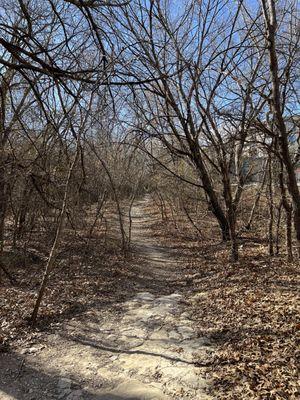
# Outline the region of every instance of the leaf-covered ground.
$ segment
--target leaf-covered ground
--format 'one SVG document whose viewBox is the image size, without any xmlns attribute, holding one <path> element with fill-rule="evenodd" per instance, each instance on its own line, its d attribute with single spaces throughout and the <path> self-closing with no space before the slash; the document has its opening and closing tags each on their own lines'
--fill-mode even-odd
<svg viewBox="0 0 300 400">
<path fill-rule="evenodd" d="M 39 330 L 46 330 L 55 329 L 63 321 L 92 308 L 94 304 L 99 304 L 104 308 L 128 298 L 134 283 L 130 277 L 134 274 L 131 267 L 130 256 L 126 258 L 120 251 L 118 241 L 114 238 L 105 236 L 102 230 L 97 232 L 89 239 L 86 230 L 75 234 L 71 229 L 67 229 L 64 235 L 60 250 L 40 308 L 37 327 L 33 331 L 28 325 L 28 320 L 30 316 L 43 273 L 51 244 L 51 237 L 44 235 L 36 238 L 27 249 L 26 253 L 21 249 L 13 249 L 7 246 L 4 256 L 7 268 L 18 283 L 12 285 L 6 277 L 2 275 L 2 281 L 0 285 L 0 350 L 7 350 L 8 346 L 22 344 L 38 334 Z"/>
<path fill-rule="evenodd" d="M 234 264 L 229 262 L 229 246 L 219 241 L 209 218 L 202 224 L 204 239 L 200 239 L 195 230 L 186 219 L 177 217 L 177 229 L 171 216 L 161 224 L 159 212 L 153 211 L 153 223 L 150 227 L 151 234 L 168 248 L 181 263 L 181 276 L 176 289 L 185 292 L 189 302 L 185 305 L 193 317 L 200 336 L 206 336 L 212 339 L 217 349 L 213 359 L 208 360 L 206 370 L 212 381 L 212 392 L 216 399 L 260 399 L 264 400 L 287 399 L 298 399 L 300 395 L 299 386 L 299 262 L 287 264 L 284 256 L 268 257 L 263 231 L 259 230 L 247 234 L 239 240 L 240 261 Z M 44 241 L 45 247 L 29 248 L 26 260 L 18 253 L 8 253 L 10 268 L 19 284 L 13 286 L 4 277 L 0 292 L 0 349 L 5 350 L 9 344 L 21 344 L 40 334 L 39 330 L 56 329 L 61 322 L 91 308 L 95 302 L 102 304 L 103 308 L 111 306 L 132 296 L 141 280 L 133 266 L 132 256 L 123 257 L 114 241 L 105 242 L 101 233 L 97 233 L 88 247 L 82 238 L 66 234 L 41 310 L 38 328 L 33 331 L 26 325 L 45 264 L 49 243 Z"/>
<path fill-rule="evenodd" d="M 208 365 L 208 372 L 212 380 L 212 392 L 216 399 L 250 399 L 272 400 L 279 399 L 287 399 L 292 400 L 300 398 L 299 374 L 300 368 L 300 351 L 299 290 L 300 286 L 299 271 L 299 261 L 287 264 L 283 256 L 267 257 L 268 249 L 261 232 L 257 232 L 257 236 L 248 234 L 239 240 L 240 259 L 238 263 L 229 263 L 229 246 L 211 239 L 199 240 L 195 235 L 195 231 L 186 223 L 177 220 L 177 230 L 171 218 L 163 224 L 153 224 L 152 228 L 162 241 L 171 246 L 178 256 L 182 258 L 190 293 L 190 303 L 200 336 L 208 336 L 213 340 L 217 348 L 214 358 Z M 208 237 L 211 232 L 208 228 L 204 235 Z"/>
</svg>

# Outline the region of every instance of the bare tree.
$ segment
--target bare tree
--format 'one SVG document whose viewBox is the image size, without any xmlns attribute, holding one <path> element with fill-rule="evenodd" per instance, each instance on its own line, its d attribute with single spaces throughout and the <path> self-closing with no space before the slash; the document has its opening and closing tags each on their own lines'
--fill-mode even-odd
<svg viewBox="0 0 300 400">
<path fill-rule="evenodd" d="M 195 2 L 187 2 L 183 11 L 173 19 L 162 1 L 151 1 L 148 7 L 137 1 L 119 10 L 112 10 L 111 14 L 127 33 L 126 40 L 131 44 L 123 60 L 140 73 L 160 77 L 160 81 L 154 81 L 143 85 L 141 90 L 135 88 L 132 103 L 135 113 L 135 121 L 128 122 L 135 126 L 135 131 L 151 139 L 156 138 L 175 156 L 184 159 L 194 167 L 198 174 L 201 185 L 207 196 L 210 208 L 219 223 L 223 239 L 232 241 L 232 257 L 235 261 L 238 257 L 236 234 L 236 225 L 238 206 L 247 177 L 243 170 L 245 147 L 252 123 L 266 99 L 255 98 L 252 85 L 259 73 L 260 59 L 245 69 L 245 58 L 249 58 L 246 33 L 239 43 L 235 43 L 235 36 L 240 29 L 239 22 L 241 6 L 232 7 L 225 19 L 221 17 L 224 4 L 219 0 L 212 5 Z M 120 35 L 119 42 L 124 41 Z M 193 30 L 189 26 L 196 26 Z"/>
<path fill-rule="evenodd" d="M 294 30 L 294 22 L 293 18 L 295 11 L 296 3 L 288 2 L 289 11 L 286 7 L 283 11 L 290 21 L 290 27 L 292 35 L 288 34 L 283 34 L 285 41 L 292 41 L 283 45 L 289 49 L 289 53 L 283 53 L 287 60 L 281 70 L 285 75 L 285 82 L 281 75 L 278 58 L 279 51 L 277 39 L 278 24 L 277 21 L 277 6 L 275 0 L 261 0 L 265 25 L 265 36 L 269 58 L 269 67 L 270 71 L 272 88 L 270 100 L 270 110 L 273 116 L 276 129 L 274 133 L 278 139 L 279 152 L 287 174 L 287 183 L 289 192 L 293 201 L 294 219 L 294 226 L 296 233 L 298 251 L 300 255 L 300 193 L 296 177 L 293 158 L 290 151 L 289 140 L 289 134 L 285 117 L 285 113 L 287 100 L 287 88 L 292 83 L 294 78 L 292 73 L 294 64 L 296 61 L 295 55 L 297 51 L 299 40 L 299 31 Z"/>
</svg>

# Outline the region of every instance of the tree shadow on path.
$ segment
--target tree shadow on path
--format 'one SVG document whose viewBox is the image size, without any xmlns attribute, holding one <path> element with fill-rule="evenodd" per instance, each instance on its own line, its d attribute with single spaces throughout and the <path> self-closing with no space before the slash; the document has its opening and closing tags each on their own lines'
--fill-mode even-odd
<svg viewBox="0 0 300 400">
<path fill-rule="evenodd" d="M 145 397 L 135 397 L 119 394 L 117 395 L 106 392 L 97 394 L 90 391 L 86 387 L 82 388 L 81 384 L 76 379 L 72 379 L 68 386 L 69 379 L 69 375 L 60 374 L 58 371 L 42 371 L 18 354 L 12 352 L 0 354 L 0 400 L 51 400 L 55 399 L 68 400 L 143 400 Z M 63 385 L 65 381 L 68 385 Z"/>
</svg>

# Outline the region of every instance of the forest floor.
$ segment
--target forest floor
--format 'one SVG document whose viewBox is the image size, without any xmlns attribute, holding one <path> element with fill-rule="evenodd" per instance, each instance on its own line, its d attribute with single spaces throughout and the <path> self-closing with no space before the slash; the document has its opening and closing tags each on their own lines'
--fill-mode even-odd
<svg viewBox="0 0 300 400">
<path fill-rule="evenodd" d="M 185 269 L 190 274 L 188 299 L 193 309 L 194 323 L 200 337 L 208 337 L 213 344 L 214 349 L 212 362 L 206 371 L 212 382 L 210 390 L 216 400 L 295 400 L 300 398 L 300 303 L 299 292 L 300 284 L 299 261 L 295 252 L 295 262 L 287 262 L 284 252 L 284 236 L 282 239 L 279 254 L 272 257 L 268 254 L 267 228 L 264 217 L 258 214 L 250 231 L 242 231 L 243 223 L 239 220 L 241 230 L 238 241 L 239 247 L 239 261 L 235 263 L 230 261 L 230 244 L 218 240 L 218 231 L 214 227 L 213 220 L 208 213 L 193 219 L 200 222 L 200 231 L 196 237 L 194 227 L 190 226 L 174 213 L 172 217 L 163 223 L 157 223 L 152 226 L 152 231 L 163 245 L 172 248 L 174 257 L 184 260 Z"/>
<path fill-rule="evenodd" d="M 162 217 L 152 201 L 142 200 L 135 203 L 133 214 L 132 252 L 122 257 L 118 246 L 119 240 L 113 241 L 111 232 L 103 238 L 103 233 L 95 234 L 90 242 L 84 240 L 84 232 L 66 234 L 61 252 L 40 311 L 38 324 L 35 329 L 28 328 L 26 322 L 34 303 L 35 295 L 45 262 L 40 256 L 43 249 L 27 249 L 29 255 L 25 265 L 17 263 L 11 269 L 18 282 L 17 286 L 5 281 L 0 290 L 0 400 L 80 400 L 204 399 L 233 400 L 295 400 L 300 397 L 299 378 L 299 304 L 299 262 L 287 263 L 284 254 L 269 258 L 263 218 L 256 220 L 252 231 L 240 233 L 239 242 L 240 260 L 236 264 L 229 261 L 230 245 L 217 240 L 218 233 L 208 212 L 195 217 L 201 228 L 199 232 L 182 216 L 169 212 L 167 218 Z M 45 258 L 49 246 L 45 239 Z"/>
<path fill-rule="evenodd" d="M 91 400 L 194 399 L 211 399 L 208 393 L 209 383 L 206 372 L 214 351 L 211 341 L 196 330 L 194 318 L 191 312 L 193 308 L 188 296 L 188 272 L 184 263 L 174 255 L 170 246 L 160 244 L 150 228 L 153 221 L 153 216 L 146 199 L 134 204 L 132 238 L 134 253 L 130 261 L 118 266 L 115 272 L 111 270 L 114 280 L 111 287 L 107 279 L 99 289 L 99 297 L 96 290 L 90 295 L 95 301 L 88 301 L 75 313 L 61 311 L 61 317 L 47 324 L 47 318 L 43 319 L 39 327 L 33 332 L 23 327 L 23 335 L 16 335 L 9 351 L 0 353 L 0 400 L 45 400 L 56 399 L 77 400 L 82 399 Z M 94 281 L 98 281 L 97 269 L 93 269 Z M 50 293 L 50 297 L 59 295 L 52 281 L 54 295 Z M 104 299 L 104 287 L 109 294 L 108 299 Z M 47 310 L 41 309 L 44 315 Z"/>
</svg>

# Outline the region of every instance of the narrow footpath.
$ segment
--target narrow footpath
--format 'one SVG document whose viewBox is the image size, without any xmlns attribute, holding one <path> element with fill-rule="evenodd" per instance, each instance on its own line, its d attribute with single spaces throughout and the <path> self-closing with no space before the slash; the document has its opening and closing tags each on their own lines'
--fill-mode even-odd
<svg viewBox="0 0 300 400">
<path fill-rule="evenodd" d="M 186 308 L 184 295 L 177 290 L 176 282 L 180 277 L 180 266 L 169 251 L 156 243 L 149 230 L 150 217 L 146 211 L 147 199 L 136 203 L 133 209 L 133 221 L 132 240 L 139 262 L 138 266 L 141 278 L 141 291 L 137 290 L 128 301 L 116 305 L 115 309 L 100 310 L 96 307 L 77 317 L 64 323 L 63 328 L 56 332 L 44 336 L 40 344 L 12 353 L 0 355 L 0 400 L 49 400 L 53 399 L 72 400 L 182 400 L 186 399 L 201 400 L 212 399 L 205 393 L 208 383 L 203 375 L 201 360 L 206 360 L 213 349 L 207 339 L 198 337 Z"/>
</svg>

